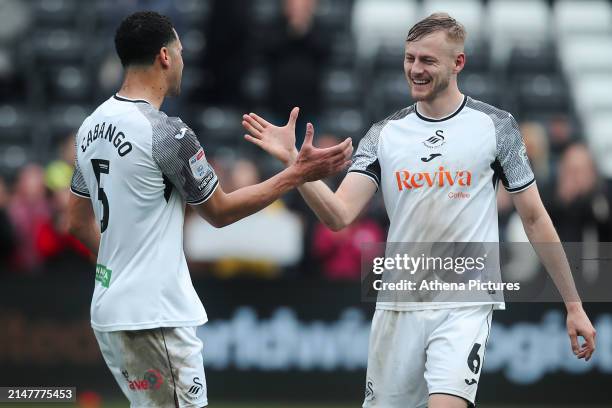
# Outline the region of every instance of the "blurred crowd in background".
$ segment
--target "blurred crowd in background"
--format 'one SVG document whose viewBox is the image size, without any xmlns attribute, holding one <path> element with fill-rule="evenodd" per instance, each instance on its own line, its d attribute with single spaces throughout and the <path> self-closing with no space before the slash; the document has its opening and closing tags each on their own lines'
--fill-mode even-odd
<svg viewBox="0 0 612 408">
<path fill-rule="evenodd" d="M 0 0 L 0 274 L 58 274 L 91 272 L 94 260 L 88 250 L 67 233 L 66 214 L 74 155 L 74 134 L 84 117 L 119 88 L 122 72 L 113 47 L 114 30 L 123 17 L 136 10 L 152 9 L 170 16 L 183 42 L 185 66 L 181 97 L 167 100 L 161 110 L 180 117 L 195 130 L 226 192 L 261 181 L 282 169 L 278 163 L 242 139 L 241 113 L 256 112 L 277 124 L 285 123 L 293 105 L 301 108 L 296 138 L 300 144 L 307 120 L 315 123 L 315 144 L 323 148 L 351 135 L 355 146 L 371 124 L 412 103 L 402 69 L 403 38 L 412 24 L 430 12 L 453 2 L 468 30 L 467 65 L 459 80 L 463 93 L 512 112 L 519 122 L 538 187 L 562 241 L 612 241 L 611 186 L 599 145 L 584 133 L 587 119 L 580 109 L 581 98 L 572 87 L 574 71 L 565 69 L 561 40 L 554 22 L 563 18 L 559 3 L 571 5 L 577 2 L 529 1 L 544 10 L 549 31 L 531 33 L 529 16 L 502 32 L 497 24 L 485 25 L 485 13 L 492 18 L 509 2 L 502 0 L 413 1 L 391 0 L 261 0 L 249 2 L 237 0 L 99 0 L 85 3 L 74 0 Z M 254 276 L 265 278 L 306 276 L 357 280 L 360 276 L 360 244 L 385 241 L 388 222 L 380 191 L 354 224 L 339 233 L 330 231 L 316 219 L 297 192 L 290 193 L 261 212 L 219 231 L 187 211 L 184 245 L 193 274 L 223 277 Z M 500 240 L 527 241 L 508 193 L 499 187 Z M 607 41 L 612 18 L 596 36 Z M 589 2 L 612 13 L 609 1 Z M 344 175 L 325 181 L 335 190 Z M 600 139 L 612 139 L 612 135 L 597 134 Z"/>
</svg>

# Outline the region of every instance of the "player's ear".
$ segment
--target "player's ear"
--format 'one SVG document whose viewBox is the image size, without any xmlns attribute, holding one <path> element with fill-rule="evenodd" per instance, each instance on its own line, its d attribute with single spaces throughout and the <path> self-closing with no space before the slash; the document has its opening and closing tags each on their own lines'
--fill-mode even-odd
<svg viewBox="0 0 612 408">
<path fill-rule="evenodd" d="M 160 63 L 163 68 L 169 68 L 170 64 L 171 57 L 170 55 L 170 51 L 168 47 L 162 47 L 160 50 L 159 55 Z"/>
<path fill-rule="evenodd" d="M 462 71 L 465 66 L 466 61 L 466 57 L 464 52 L 462 51 L 455 54 L 454 65 L 453 73 L 457 74 Z"/>
</svg>

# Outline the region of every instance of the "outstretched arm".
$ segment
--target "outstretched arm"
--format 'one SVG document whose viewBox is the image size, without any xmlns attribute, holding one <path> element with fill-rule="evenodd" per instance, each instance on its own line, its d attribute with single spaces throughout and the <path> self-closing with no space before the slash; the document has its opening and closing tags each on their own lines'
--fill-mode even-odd
<svg viewBox="0 0 612 408">
<path fill-rule="evenodd" d="M 376 185 L 368 178 L 356 173 L 349 173 L 344 179 L 338 189 L 334 193 L 323 181 L 318 181 L 304 184 L 298 188 L 298 190 L 308 205 L 322 222 L 329 228 L 334 231 L 339 231 L 352 223 L 362 211 L 376 191 Z"/>
<path fill-rule="evenodd" d="M 336 173 L 347 166 L 350 162 L 352 147 L 350 139 L 330 148 L 322 149 L 315 148 L 312 144 L 314 133 L 313 126 L 309 123 L 304 144 L 290 166 L 275 176 L 261 183 L 243 188 L 227 194 L 219 187 L 215 191 L 209 199 L 203 203 L 195 206 L 198 213 L 215 227 L 220 227 L 230 224 L 254 213 L 266 207 L 286 192 L 306 182 L 320 179 Z"/>
<path fill-rule="evenodd" d="M 514 204 L 521 218 L 526 233 L 529 239 L 564 300 L 567 311 L 567 328 L 574 354 L 579 358 L 584 358 L 588 361 L 595 350 L 595 338 L 596 332 L 584 310 L 574 282 L 566 256 L 551 220 L 540 198 L 537 186 L 533 185 L 520 193 L 512 194 Z M 581 347 L 578 343 L 578 336 L 582 336 L 586 341 Z"/>
<path fill-rule="evenodd" d="M 335 193 L 323 181 L 315 181 L 298 186 L 298 190 L 306 202 L 324 224 L 332 230 L 337 231 L 342 229 L 354 221 L 361 212 L 376 191 L 376 186 L 372 180 L 359 174 L 349 173 Z M 285 126 L 280 127 L 273 125 L 254 113 L 243 116 L 243 127 L 250 133 L 245 135 L 245 139 L 255 144 L 272 155 L 286 166 L 291 166 L 298 157 L 298 153 L 295 147 L 295 125 L 299 111 L 297 107 L 291 111 L 289 120 Z"/>
</svg>

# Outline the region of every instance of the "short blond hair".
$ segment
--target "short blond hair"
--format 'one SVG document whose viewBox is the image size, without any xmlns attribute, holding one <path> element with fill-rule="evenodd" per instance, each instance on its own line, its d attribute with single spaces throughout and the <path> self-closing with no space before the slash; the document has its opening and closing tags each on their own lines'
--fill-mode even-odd
<svg viewBox="0 0 612 408">
<path fill-rule="evenodd" d="M 464 44 L 467 34 L 464 26 L 447 13 L 438 12 L 440 13 L 434 13 L 418 22 L 409 30 L 406 40 L 406 42 L 411 42 L 416 41 L 432 33 L 439 31 L 445 31 L 449 40 L 456 43 Z"/>
</svg>

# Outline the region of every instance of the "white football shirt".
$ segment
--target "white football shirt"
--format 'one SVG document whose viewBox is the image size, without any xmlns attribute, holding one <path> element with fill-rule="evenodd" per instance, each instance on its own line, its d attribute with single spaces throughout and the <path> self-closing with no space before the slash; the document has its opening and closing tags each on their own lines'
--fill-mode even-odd
<svg viewBox="0 0 612 408">
<path fill-rule="evenodd" d="M 348 172 L 356 172 L 368 177 L 381 189 L 390 222 L 387 242 L 399 243 L 470 242 L 498 242 L 498 218 L 496 202 L 496 186 L 500 179 L 508 192 L 520 192 L 535 182 L 518 125 L 510 113 L 465 96 L 460 106 L 450 115 L 441 119 L 428 118 L 419 113 L 415 104 L 399 111 L 373 126 L 360 142 Z M 453 307 L 460 305 L 455 303 L 377 302 L 377 309 L 412 310 Z"/>
<path fill-rule="evenodd" d="M 178 118 L 169 117 L 143 100 L 132 100 L 115 95 L 103 103 L 84 121 L 76 135 L 76 163 L 71 188 L 74 194 L 91 199 L 96 219 L 100 225 L 101 239 L 96 268 L 95 286 L 91 307 L 91 324 L 94 329 L 100 331 L 133 330 L 161 327 L 197 326 L 206 322 L 207 318 L 204 308 L 192 284 L 183 249 L 183 228 L 185 204 L 201 204 L 212 195 L 218 184 L 216 174 L 206 160 L 205 154 L 194 132 Z"/>
</svg>

